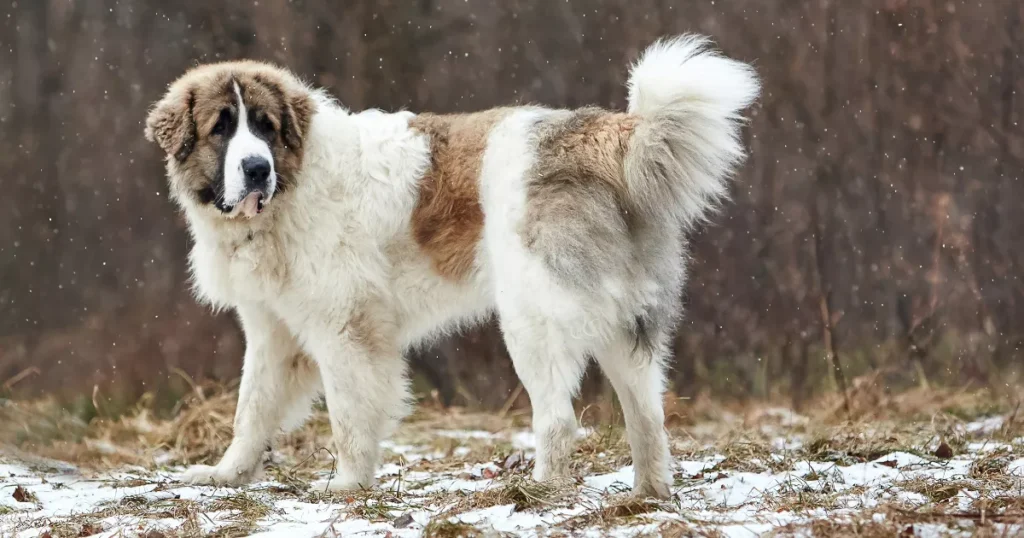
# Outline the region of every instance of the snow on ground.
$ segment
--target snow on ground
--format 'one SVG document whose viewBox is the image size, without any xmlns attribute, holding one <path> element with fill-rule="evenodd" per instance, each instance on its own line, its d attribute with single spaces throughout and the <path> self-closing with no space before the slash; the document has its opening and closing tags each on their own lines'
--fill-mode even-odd
<svg viewBox="0 0 1024 538">
<path fill-rule="evenodd" d="M 319 471 L 316 481 L 292 483 L 284 477 L 239 488 L 191 487 L 176 482 L 181 466 L 151 471 L 138 467 L 95 473 L 58 462 L 27 462 L 0 456 L 0 536 L 142 536 L 251 535 L 286 538 L 324 536 L 462 536 L 477 530 L 495 535 L 536 536 L 555 532 L 583 536 L 635 536 L 643 534 L 716 534 L 731 537 L 757 536 L 772 531 L 791 535 L 831 534 L 832 526 L 854 521 L 879 528 L 879 535 L 911 528 L 912 536 L 970 535 L 983 525 L 997 529 L 996 535 L 1024 534 L 1024 482 L 1023 439 L 1000 442 L 985 439 L 1002 421 L 999 416 L 965 425 L 971 441 L 951 457 L 941 458 L 924 451 L 891 450 L 861 462 L 802 449 L 804 439 L 772 439 L 769 453 L 729 453 L 736 443 L 676 457 L 674 497 L 666 502 L 632 500 L 628 495 L 633 476 L 632 467 L 610 465 L 617 457 L 595 453 L 588 473 L 576 482 L 539 487 L 527 479 L 534 439 L 527 431 L 438 430 L 434 434 L 455 443 L 449 455 L 425 445 L 385 443 L 391 457 L 378 472 L 380 486 L 372 491 L 330 495 L 322 489 L 330 473 Z M 445 459 L 470 454 L 469 441 L 507 443 L 514 451 L 502 460 L 450 466 Z M 783 422 L 789 426 L 795 420 L 790 413 Z"/>
</svg>

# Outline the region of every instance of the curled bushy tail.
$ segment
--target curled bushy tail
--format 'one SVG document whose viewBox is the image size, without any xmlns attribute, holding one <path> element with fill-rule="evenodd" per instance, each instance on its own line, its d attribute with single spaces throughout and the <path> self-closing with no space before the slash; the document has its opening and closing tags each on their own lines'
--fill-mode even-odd
<svg viewBox="0 0 1024 538">
<path fill-rule="evenodd" d="M 659 41 L 647 49 L 631 71 L 628 84 L 629 96 L 628 111 L 640 117 L 624 163 L 626 181 L 634 199 L 642 208 L 653 211 L 660 217 L 674 216 L 687 226 L 704 218 L 726 196 L 728 180 L 745 156 L 738 133 L 743 119 L 739 113 L 757 98 L 760 87 L 756 73 L 749 65 L 725 57 L 712 49 L 710 41 L 702 36 L 685 35 L 672 39 Z"/>
</svg>

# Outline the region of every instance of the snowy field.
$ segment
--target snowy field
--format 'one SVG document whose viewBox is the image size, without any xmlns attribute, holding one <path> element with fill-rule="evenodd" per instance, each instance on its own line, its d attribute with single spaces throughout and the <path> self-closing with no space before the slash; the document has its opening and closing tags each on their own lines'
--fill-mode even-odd
<svg viewBox="0 0 1024 538">
<path fill-rule="evenodd" d="M 386 445 L 386 463 L 379 469 L 379 488 L 344 495 L 323 492 L 330 475 L 331 455 L 321 446 L 325 425 L 316 421 L 304 432 L 291 436 L 271 458 L 267 480 L 242 488 L 190 487 L 176 482 L 182 460 L 215 459 L 216 443 L 196 448 L 171 433 L 175 430 L 202 434 L 193 421 L 154 425 L 143 417 L 119 423 L 104 434 L 64 446 L 74 465 L 9 447 L 0 458 L 0 536 L 270 536 L 281 537 L 348 536 L 762 536 L 924 536 L 1024 536 L 1024 441 L 1014 412 L 960 420 L 944 412 L 897 421 L 868 420 L 824 426 L 787 409 L 771 408 L 743 416 L 723 413 L 713 421 L 673 428 L 675 493 L 669 502 L 630 498 L 632 471 L 620 428 L 581 429 L 581 443 L 574 459 L 574 479 L 540 485 L 528 479 L 534 442 L 522 418 L 466 414 L 414 420 Z M 207 424 L 206 439 L 224 443 L 228 432 L 219 423 Z M 217 422 L 226 413 L 206 417 Z"/>
</svg>

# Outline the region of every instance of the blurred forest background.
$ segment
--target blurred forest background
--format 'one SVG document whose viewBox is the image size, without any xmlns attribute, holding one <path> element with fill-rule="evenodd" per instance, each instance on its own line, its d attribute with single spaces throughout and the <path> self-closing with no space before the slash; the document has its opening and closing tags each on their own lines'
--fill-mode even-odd
<svg viewBox="0 0 1024 538">
<path fill-rule="evenodd" d="M 695 240 L 686 316 L 678 334 L 672 379 L 676 393 L 736 399 L 791 397 L 795 404 L 820 391 L 867 383 L 886 388 L 925 384 L 1000 385 L 1019 381 L 1024 355 L 1024 3 L 1017 0 L 956 1 L 950 0 L 738 0 L 710 2 L 659 0 L 230 0 L 199 2 L 154 0 L 17 0 L 0 6 L 0 396 L 32 397 L 47 393 L 116 408 L 149 390 L 168 403 L 189 388 L 185 378 L 231 380 L 239 375 L 243 344 L 234 319 L 197 306 L 188 291 L 184 261 L 189 247 L 183 221 L 167 198 L 161 154 L 141 136 L 146 109 L 183 70 L 200 62 L 246 57 L 277 61 L 331 92 L 352 108 L 454 112 L 527 101 L 557 107 L 624 107 L 627 65 L 658 36 L 696 30 L 711 35 L 727 54 L 756 64 L 765 88 L 745 133 L 752 155 L 733 188 L 734 200 Z M 493 324 L 411 356 L 418 390 L 446 402 L 494 408 L 527 403 Z M 589 376 L 585 392 L 590 399 L 607 393 L 599 376 Z"/>
</svg>

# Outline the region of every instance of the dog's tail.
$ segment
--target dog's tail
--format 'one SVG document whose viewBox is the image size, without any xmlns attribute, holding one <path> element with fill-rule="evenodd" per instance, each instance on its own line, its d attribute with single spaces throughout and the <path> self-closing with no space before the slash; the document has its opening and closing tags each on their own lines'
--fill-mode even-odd
<svg viewBox="0 0 1024 538">
<path fill-rule="evenodd" d="M 749 65 L 725 57 L 713 50 L 709 40 L 701 36 L 686 35 L 652 44 L 632 68 L 628 83 L 628 112 L 640 117 L 624 160 L 624 174 L 631 196 L 641 207 L 653 210 L 659 217 L 674 216 L 687 226 L 705 218 L 727 195 L 727 181 L 745 156 L 738 132 L 743 119 L 739 113 L 757 98 L 760 86 L 756 73 Z"/>
</svg>

